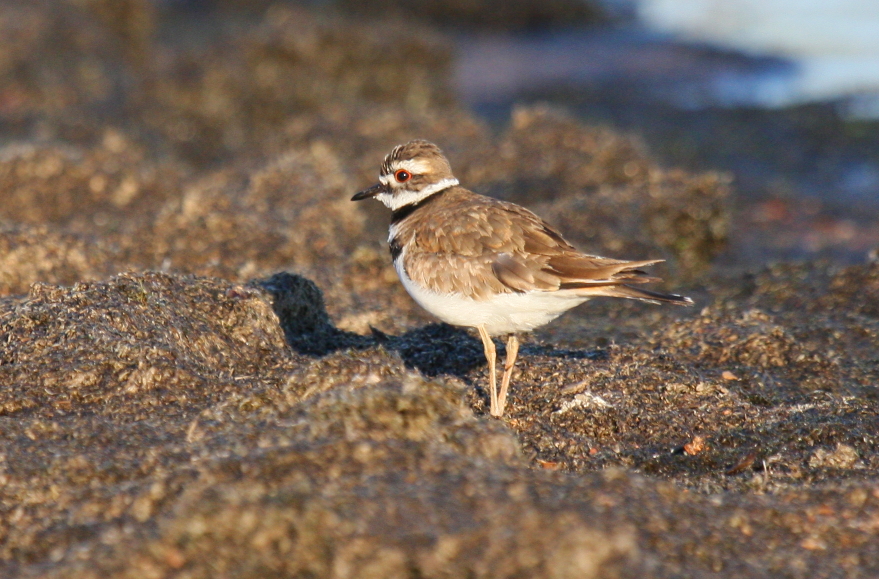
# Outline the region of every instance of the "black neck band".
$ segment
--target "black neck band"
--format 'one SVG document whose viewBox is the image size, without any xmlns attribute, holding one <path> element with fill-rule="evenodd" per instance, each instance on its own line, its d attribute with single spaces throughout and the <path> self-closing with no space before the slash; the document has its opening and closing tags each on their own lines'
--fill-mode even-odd
<svg viewBox="0 0 879 579">
<path fill-rule="evenodd" d="M 405 205 L 393 211 L 391 218 L 391 226 L 401 221 L 410 215 L 416 210 L 425 206 L 445 193 L 450 188 L 447 188 L 432 194 L 426 198 L 416 202 Z"/>
</svg>

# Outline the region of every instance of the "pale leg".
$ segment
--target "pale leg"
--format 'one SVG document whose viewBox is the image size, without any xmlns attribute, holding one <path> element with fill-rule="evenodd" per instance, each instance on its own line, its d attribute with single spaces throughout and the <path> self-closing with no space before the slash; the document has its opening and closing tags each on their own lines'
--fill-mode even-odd
<svg viewBox="0 0 879 579">
<path fill-rule="evenodd" d="M 504 411 L 507 394 L 513 369 L 517 358 L 519 346 L 519 342 L 517 338 L 514 334 L 509 334 L 507 342 L 507 350 L 505 362 L 505 368 L 500 393 L 498 399 L 498 416 L 502 415 Z"/>
<path fill-rule="evenodd" d="M 483 343 L 484 349 L 484 353 L 489 365 L 490 399 L 490 414 L 493 416 L 500 416 L 501 412 L 498 408 L 498 399 L 496 383 L 496 348 L 491 338 L 483 326 L 477 326 Z"/>
</svg>

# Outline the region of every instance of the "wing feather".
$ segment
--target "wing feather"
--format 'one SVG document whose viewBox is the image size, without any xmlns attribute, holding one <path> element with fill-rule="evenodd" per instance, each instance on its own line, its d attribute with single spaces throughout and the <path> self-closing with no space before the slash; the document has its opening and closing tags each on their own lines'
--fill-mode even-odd
<svg viewBox="0 0 879 579">
<path fill-rule="evenodd" d="M 667 297 L 672 301 L 680 297 L 638 290 L 627 285 L 661 281 L 639 269 L 663 260 L 625 261 L 580 253 L 556 230 L 532 212 L 520 206 L 471 193 L 461 188 L 454 188 L 430 206 L 431 211 L 421 214 L 417 211 L 396 226 L 402 243 L 408 240 L 404 263 L 408 276 L 423 286 L 442 293 L 454 292 L 477 299 L 488 299 L 493 293 L 570 290 L 592 295 L 610 295 L 655 301 Z"/>
</svg>

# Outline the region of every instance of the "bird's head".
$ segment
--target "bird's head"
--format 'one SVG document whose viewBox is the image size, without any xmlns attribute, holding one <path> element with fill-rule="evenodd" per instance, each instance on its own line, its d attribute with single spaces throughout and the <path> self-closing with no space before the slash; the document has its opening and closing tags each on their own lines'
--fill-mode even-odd
<svg viewBox="0 0 879 579">
<path fill-rule="evenodd" d="M 406 206 L 416 204 L 436 193 L 458 184 L 458 180 L 454 177 L 447 159 L 436 145 L 424 140 L 414 140 L 405 144 L 396 146 L 385 158 L 380 170 L 379 183 L 354 195 L 351 201 L 357 201 L 374 197 L 394 211 Z"/>
</svg>

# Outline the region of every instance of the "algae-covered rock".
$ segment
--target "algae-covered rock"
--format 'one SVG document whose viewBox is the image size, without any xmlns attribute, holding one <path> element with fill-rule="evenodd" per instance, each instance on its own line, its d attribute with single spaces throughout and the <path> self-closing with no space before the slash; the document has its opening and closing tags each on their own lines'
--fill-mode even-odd
<svg viewBox="0 0 879 579">
<path fill-rule="evenodd" d="M 254 376 L 261 370 L 292 363 L 273 310 L 252 290 L 239 289 L 228 283 L 172 277 L 161 273 L 119 275 L 105 282 L 83 282 L 68 288 L 35 283 L 27 297 L 17 302 L 7 302 L 0 333 L 6 344 L 0 365 L 4 386 L 0 408 L 5 416 L 25 411 L 51 416 L 55 413 L 80 412 L 148 417 L 152 408 L 160 405 L 165 411 L 185 412 L 199 407 L 205 401 L 215 399 L 223 389 L 234 388 L 239 375 Z M 262 371 L 260 380 L 271 379 Z"/>
<path fill-rule="evenodd" d="M 486 417 L 483 366 L 452 368 L 425 354 L 445 340 L 462 342 L 455 356 L 467 356 L 476 339 L 438 326 L 397 336 L 358 336 L 335 328 L 313 283 L 286 273 L 245 286 L 217 280 L 155 273 L 131 274 L 69 288 L 35 285 L 28 297 L 0 301 L 0 375 L 4 376 L 1 502 L 18 506 L 2 523 L 4 572 L 13 577 L 37 568 L 57 577 L 214 576 L 218 570 L 235 577 L 314 575 L 339 578 L 364 569 L 377 576 L 446 575 L 563 577 L 616 576 L 709 576 L 719 567 L 736 576 L 767 576 L 810 568 L 868 569 L 873 548 L 866 525 L 875 516 L 870 479 L 879 468 L 867 425 L 877 420 L 876 400 L 862 394 L 840 396 L 803 392 L 787 368 L 768 364 L 746 374 L 750 359 L 673 355 L 687 322 L 670 334 L 598 351 L 559 350 L 537 344 L 525 345 L 508 416 L 502 422 Z M 732 335 L 766 322 L 754 315 L 712 321 Z M 330 347 L 322 358 L 294 352 L 310 336 Z M 713 494 L 707 497 L 622 471 L 621 466 Z M 753 398 L 757 381 L 772 376 L 778 393 L 761 401 Z M 829 536 L 823 529 L 841 519 L 857 521 Z M 822 485 L 833 481 L 849 490 L 830 496 Z M 824 505 L 822 519 L 809 518 L 809 505 Z M 418 364 L 438 375 L 432 382 L 417 373 Z M 826 380 L 850 381 L 852 375 L 836 374 Z M 795 332 L 789 317 L 775 320 Z M 773 493 L 763 498 L 748 495 L 754 490 Z M 721 488 L 740 491 L 724 499 Z"/>
<path fill-rule="evenodd" d="M 115 268 L 111 264 L 116 253 L 109 244 L 86 237 L 55 232 L 46 226 L 4 225 L 0 227 L 0 295 L 24 294 L 32 284 L 46 280 L 69 284 L 84 280 L 98 280 L 114 272 Z"/>
<path fill-rule="evenodd" d="M 141 220 L 155 211 L 164 199 L 176 195 L 187 172 L 180 164 L 149 159 L 146 149 L 118 131 L 108 128 L 99 143 L 92 147 L 75 146 L 62 143 L 37 144 L 28 142 L 12 143 L 0 149 L 0 216 L 6 221 L 36 225 L 50 224 L 83 234 L 97 234 L 130 233 L 141 225 Z"/>
<path fill-rule="evenodd" d="M 0 221 L 0 574 L 4 577 L 777 577 L 877 575 L 879 368 L 879 270 L 874 262 L 841 267 L 814 262 L 728 271 L 714 261 L 729 234 L 731 187 L 727 176 L 662 168 L 636 139 L 541 106 L 518 108 L 507 126 L 491 127 L 455 102 L 451 74 L 453 40 L 425 22 L 481 19 L 484 13 L 460 3 L 431 5 L 421 22 L 346 14 L 346 2 L 331 10 L 258 0 L 219 0 L 181 11 L 172 3 L 90 0 L 8 1 L 0 13 Z M 388 214 L 380 204 L 351 204 L 351 194 L 376 181 L 380 161 L 394 144 L 427 137 L 443 148 L 465 187 L 526 205 L 545 217 L 583 250 L 622 258 L 669 259 L 652 270 L 698 302 L 692 309 L 659 308 L 632 302 L 592 300 L 524 340 L 504 420 L 487 417 L 487 374 L 480 340 L 466 330 L 434 323 L 402 289 L 385 248 Z M 498 24 L 511 29 L 563 16 L 573 3 L 511 2 Z"/>
</svg>

